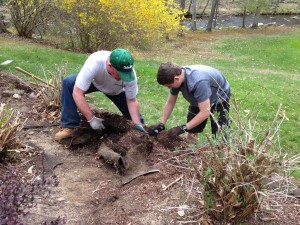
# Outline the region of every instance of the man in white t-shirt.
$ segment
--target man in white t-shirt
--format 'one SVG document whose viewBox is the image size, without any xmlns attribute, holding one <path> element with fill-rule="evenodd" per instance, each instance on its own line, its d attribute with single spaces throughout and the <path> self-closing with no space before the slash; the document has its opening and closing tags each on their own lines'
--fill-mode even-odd
<svg viewBox="0 0 300 225">
<path fill-rule="evenodd" d="M 102 119 L 95 116 L 90 108 L 86 99 L 85 94 L 97 91 L 103 92 L 118 108 L 125 117 L 132 120 L 134 124 L 134 128 L 140 131 L 145 132 L 145 131 L 142 125 L 144 123 L 142 115 L 139 112 L 139 105 L 136 97 L 138 92 L 136 73 L 133 67 L 134 59 L 130 53 L 126 49 L 117 48 L 111 52 L 109 51 L 99 51 L 94 53 L 89 56 L 79 73 L 65 77 L 62 84 L 61 111 L 61 130 L 55 134 L 55 140 L 61 140 L 65 138 L 72 137 L 76 129 L 80 124 L 80 116 L 78 110 L 87 120 L 93 130 L 101 130 L 105 129 Z"/>
</svg>

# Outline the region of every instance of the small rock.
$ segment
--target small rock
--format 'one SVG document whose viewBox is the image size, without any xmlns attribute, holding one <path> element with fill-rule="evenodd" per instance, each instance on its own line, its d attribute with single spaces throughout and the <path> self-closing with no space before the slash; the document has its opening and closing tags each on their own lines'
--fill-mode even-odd
<svg viewBox="0 0 300 225">
<path fill-rule="evenodd" d="M 185 215 L 185 214 L 184 210 L 178 210 L 178 212 L 177 212 L 180 217 L 181 215 L 181 217 Z"/>
<path fill-rule="evenodd" d="M 18 99 L 22 98 L 21 97 L 19 94 L 15 94 L 14 93 L 13 98 Z"/>
<path fill-rule="evenodd" d="M 61 197 L 56 199 L 58 200 L 56 201 L 62 202 L 60 201 L 65 201 L 65 198 Z"/>
<path fill-rule="evenodd" d="M 29 98 L 33 99 L 37 99 L 39 97 L 33 92 L 32 92 L 29 94 Z"/>
<path fill-rule="evenodd" d="M 258 23 L 258 25 L 257 23 L 258 27 L 264 26 L 264 23 Z"/>
<path fill-rule="evenodd" d="M 297 188 L 297 189 L 290 191 L 290 193 L 289 194 L 294 196 L 295 197 L 300 199 L 300 188 Z"/>
</svg>

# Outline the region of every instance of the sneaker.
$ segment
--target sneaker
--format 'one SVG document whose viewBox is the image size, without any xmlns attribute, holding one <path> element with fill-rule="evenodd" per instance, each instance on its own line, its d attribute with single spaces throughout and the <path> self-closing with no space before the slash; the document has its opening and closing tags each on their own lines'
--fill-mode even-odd
<svg viewBox="0 0 300 225">
<path fill-rule="evenodd" d="M 76 128 L 64 128 L 62 129 L 58 132 L 55 134 L 54 140 L 59 141 L 63 139 L 69 138 L 74 136 L 74 134 L 76 130 Z"/>
</svg>

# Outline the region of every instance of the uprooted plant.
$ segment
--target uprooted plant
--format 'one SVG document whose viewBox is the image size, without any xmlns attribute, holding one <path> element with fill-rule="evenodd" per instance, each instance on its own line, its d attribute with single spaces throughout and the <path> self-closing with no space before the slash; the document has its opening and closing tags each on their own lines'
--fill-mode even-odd
<svg viewBox="0 0 300 225">
<path fill-rule="evenodd" d="M 17 132 L 21 129 L 22 129 L 23 125 L 20 118 L 20 113 L 11 109 L 7 108 L 5 104 L 1 103 L 0 108 L 0 152 L 12 147 L 17 144 L 16 135 Z"/>
<path fill-rule="evenodd" d="M 276 174 L 276 180 L 279 184 L 276 193 L 286 194 L 287 184 L 290 184 L 288 174 L 288 170 L 296 170 L 299 165 L 300 155 L 295 156 L 290 159 L 285 159 L 275 146 L 277 134 L 284 117 L 280 119 L 281 105 L 279 108 L 271 126 L 263 135 L 254 138 L 250 120 L 247 127 L 244 125 L 240 117 L 236 103 L 234 104 L 238 115 L 236 124 L 237 130 L 232 129 L 228 132 L 222 133 L 223 137 L 221 142 L 212 139 L 207 135 L 209 145 L 199 149 L 199 153 L 196 161 L 192 164 L 195 170 L 203 191 L 204 203 L 204 207 L 210 216 L 220 221 L 225 221 L 231 223 L 238 224 L 261 208 L 264 197 L 269 196 L 272 190 L 268 190 L 268 184 L 275 181 L 271 179 Z"/>
</svg>

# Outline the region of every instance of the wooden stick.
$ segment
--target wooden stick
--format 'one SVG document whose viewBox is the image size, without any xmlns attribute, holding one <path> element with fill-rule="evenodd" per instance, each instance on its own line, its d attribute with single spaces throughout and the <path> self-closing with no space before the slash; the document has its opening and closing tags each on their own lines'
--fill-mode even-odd
<svg viewBox="0 0 300 225">
<path fill-rule="evenodd" d="M 33 82 L 30 82 L 31 85 L 39 87 L 46 88 L 47 86 L 46 85 Z"/>
<path fill-rule="evenodd" d="M 45 84 L 49 85 L 49 86 L 54 88 L 54 86 L 48 83 L 42 79 L 26 71 L 19 67 L 16 67 L 15 69 L 20 72 L 21 72 L 26 75 Z"/>
<path fill-rule="evenodd" d="M 165 191 L 166 190 L 173 185 L 179 181 L 183 178 L 183 174 L 182 176 L 178 178 L 174 181 L 168 185 L 167 186 L 163 185 L 163 190 Z"/>
</svg>

